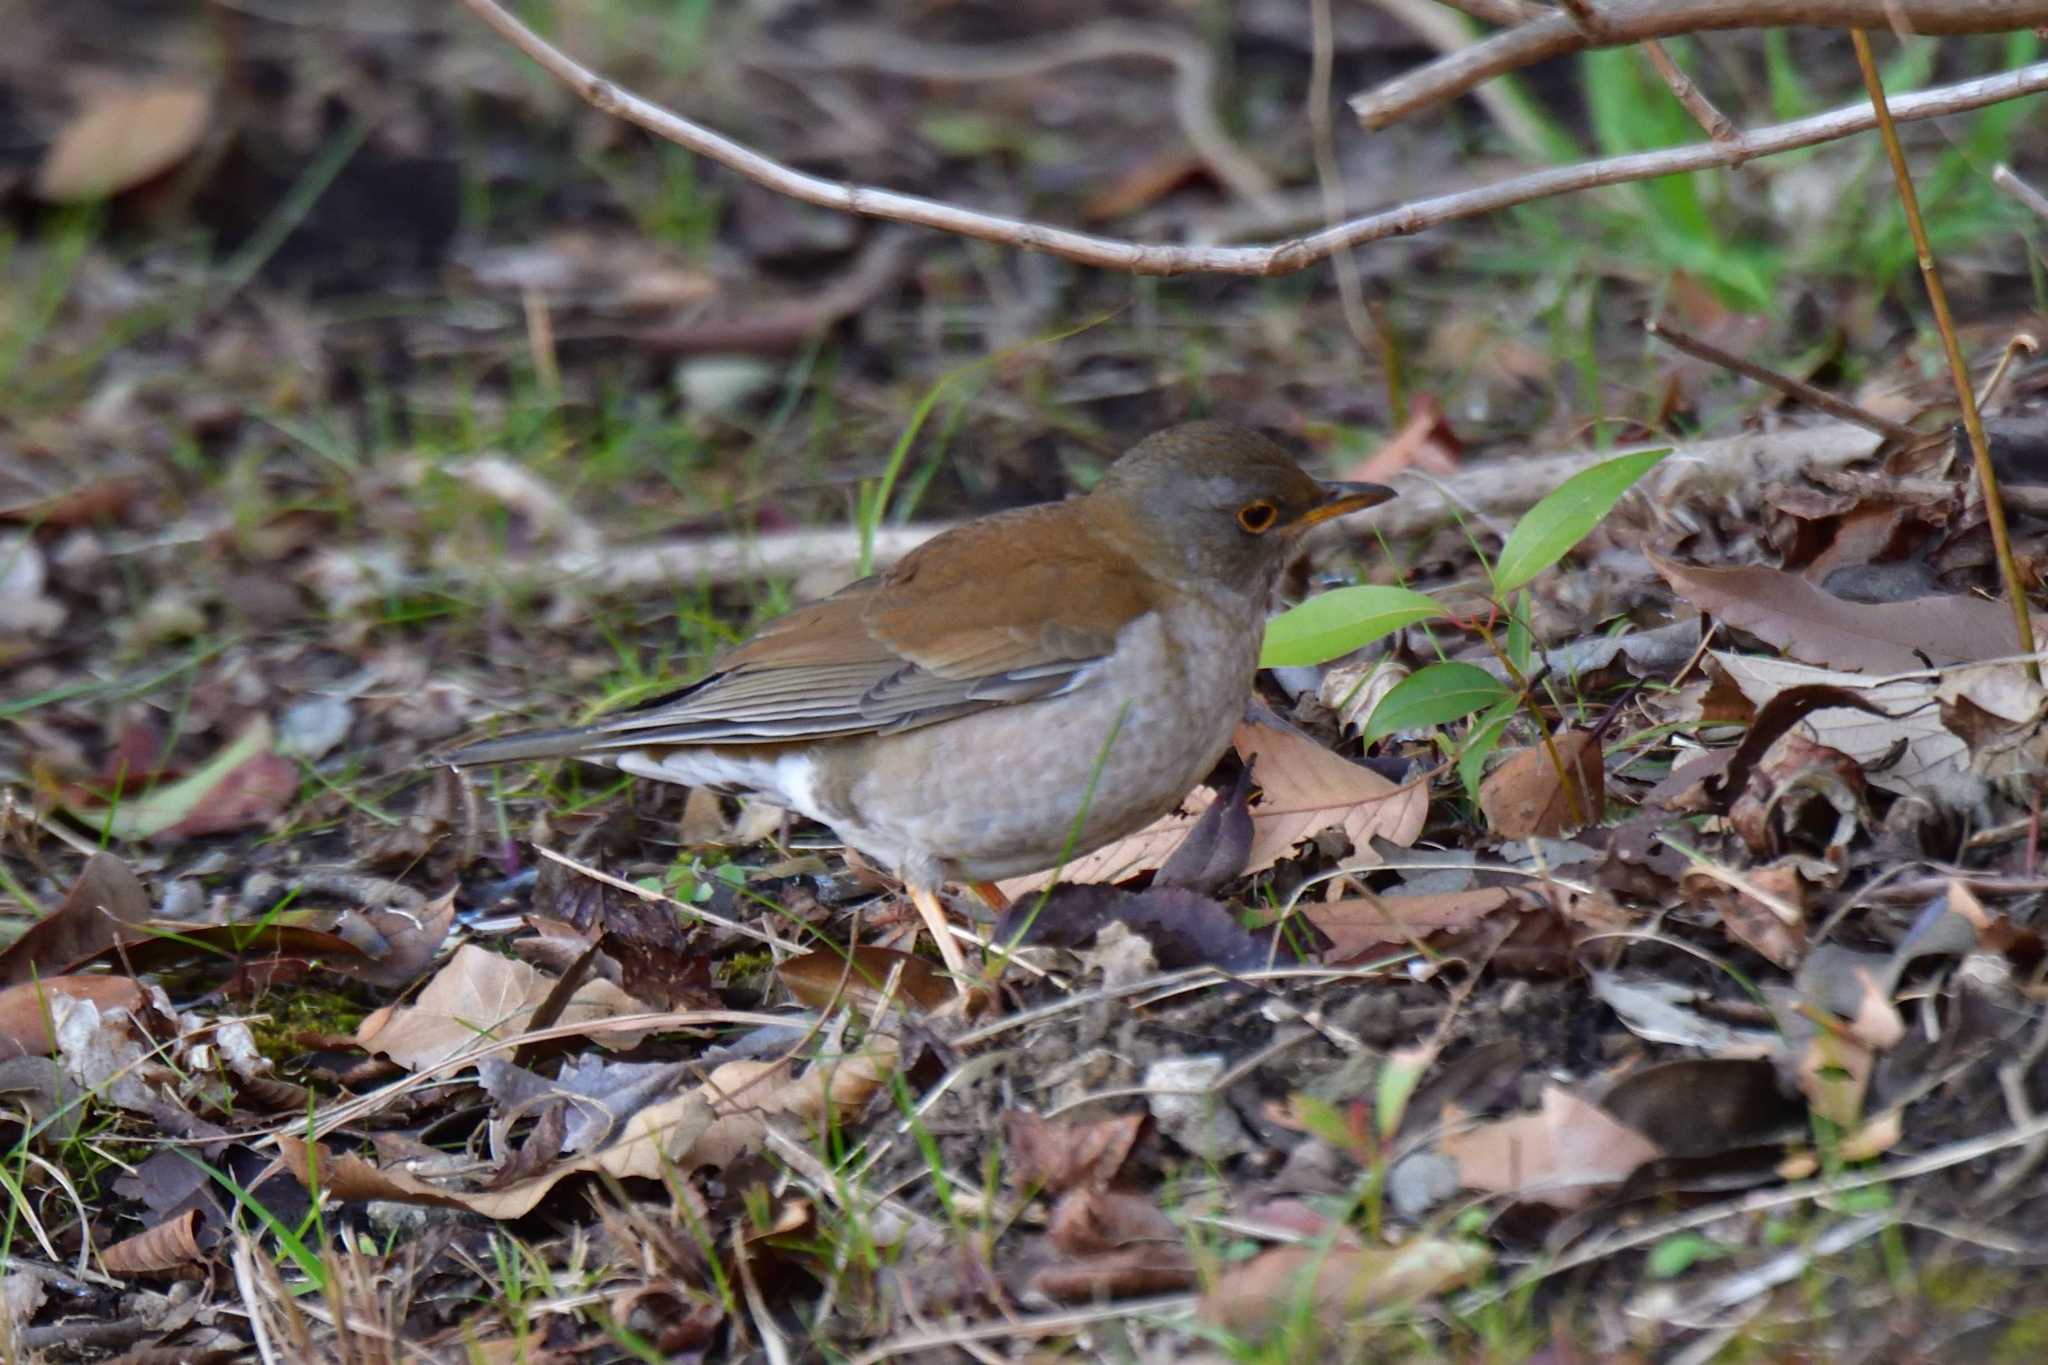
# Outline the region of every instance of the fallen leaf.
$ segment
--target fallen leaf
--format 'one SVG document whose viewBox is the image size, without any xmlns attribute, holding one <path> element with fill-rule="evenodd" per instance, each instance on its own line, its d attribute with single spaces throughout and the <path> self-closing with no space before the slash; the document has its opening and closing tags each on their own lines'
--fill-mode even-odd
<svg viewBox="0 0 2048 1365">
<path fill-rule="evenodd" d="M 1463 1132 L 1452 1119 L 1455 1110 L 1447 1107 L 1442 1152 L 1456 1163 L 1461 1184 L 1468 1189 L 1505 1194 L 1570 1210 L 1586 1205 L 1597 1188 L 1620 1183 L 1642 1165 L 1663 1155 L 1659 1146 L 1591 1102 L 1552 1084 L 1544 1088 L 1541 1111 L 1481 1124 Z"/>
<path fill-rule="evenodd" d="M 127 977 L 94 975 L 90 976 L 56 976 L 24 982 L 0 989 L 0 1058 L 50 1055 L 55 1045 L 50 1029 L 52 997 L 63 996 L 132 1011 L 142 1008 L 148 999 L 142 985 Z"/>
<path fill-rule="evenodd" d="M 1788 971 L 1797 967 L 1805 955 L 1808 941 L 1805 920 L 1805 885 L 1796 868 L 1786 863 L 1750 869 L 1743 874 L 1744 883 L 1787 907 L 1782 911 L 1745 889 L 1732 886 L 1699 867 L 1689 868 L 1681 877 L 1681 892 L 1688 900 L 1712 908 L 1731 937 Z"/>
<path fill-rule="evenodd" d="M 1082 1187 L 1106 1188 L 1122 1167 L 1143 1128 L 1147 1116 L 1137 1113 L 1090 1121 L 1052 1122 L 1026 1110 L 1011 1110 L 1002 1117 L 1007 1181 L 1014 1187 L 1027 1190 L 1038 1189 L 1055 1194 Z"/>
<path fill-rule="evenodd" d="M 1253 933 L 1244 927 L 1237 912 L 1219 901 L 1179 887 L 1155 886 L 1136 893 L 1105 885 L 1061 885 L 1045 895 L 1018 901 L 999 921 L 992 938 L 1003 944 L 1046 944 L 1075 950 L 1094 940 L 1100 948 L 1104 929 L 1120 925 L 1152 950 L 1147 955 L 1156 965 L 1174 969 L 1205 964 L 1239 972 L 1266 966 L 1275 959 L 1292 962 L 1295 954 L 1269 932 Z"/>
<path fill-rule="evenodd" d="M 165 1221 L 103 1249 L 99 1256 L 101 1267 L 110 1274 L 119 1276 L 182 1272 L 198 1274 L 204 1260 L 196 1238 L 200 1215 L 196 1208 Z"/>
<path fill-rule="evenodd" d="M 206 128 L 212 97 L 203 88 L 179 83 L 110 86 L 91 98 L 61 130 L 39 164 L 32 187 L 37 198 L 50 202 L 69 202 L 106 197 L 154 178 L 190 154 Z"/>
<path fill-rule="evenodd" d="M 1254 767 L 1254 780 L 1262 793 L 1251 808 L 1255 836 L 1244 867 L 1247 873 L 1265 870 L 1293 853 L 1297 845 L 1326 829 L 1342 828 L 1358 861 L 1371 860 L 1374 836 L 1406 848 L 1420 835 L 1428 810 L 1427 782 L 1419 780 L 1398 786 L 1370 769 L 1341 757 L 1301 732 L 1274 724 L 1247 722 L 1239 726 L 1234 740 L 1238 753 Z"/>
<path fill-rule="evenodd" d="M 554 982 L 532 967 L 473 944 L 464 944 L 411 1005 L 385 1006 L 364 1019 L 355 1034 L 358 1044 L 414 1071 L 429 1069 L 488 1042 L 514 1040 L 526 1029 L 533 1014 L 547 999 Z M 592 980 L 580 987 L 562 1015 L 561 1024 L 575 1024 L 642 1011 L 642 1004 L 604 980 Z M 606 1042 L 621 1043 L 628 1035 L 608 1035 Z"/>
<path fill-rule="evenodd" d="M 1942 678 L 1934 690 L 1944 728 L 1968 746 L 1971 770 L 1987 777 L 2038 773 L 2048 758 L 2048 690 L 2031 680 L 2017 665 L 1956 671 Z"/>
<path fill-rule="evenodd" d="M 1244 764 L 1228 792 L 1208 804 L 1186 836 L 1153 877 L 1152 887 L 1178 887 L 1210 896 L 1242 875 L 1255 833 L 1248 803 L 1252 788 L 1252 769 Z"/>
<path fill-rule="evenodd" d="M 1806 1124 L 1803 1108 L 1781 1088 L 1776 1063 L 1762 1056 L 1750 1058 L 1715 1057 L 1682 1059 L 1645 1066 L 1624 1076 L 1601 1097 L 1601 1108 L 1658 1146 L 1666 1157 L 1704 1158 L 1741 1148 L 1775 1144 L 1800 1133 Z"/>
<path fill-rule="evenodd" d="M 1901 673 L 1936 665 L 2009 656 L 2019 652 L 2012 611 L 2002 603 L 1960 594 L 1881 604 L 1855 603 L 1829 594 L 1794 573 L 1758 566 L 1712 568 L 1677 564 L 1650 553 L 1650 562 L 1680 596 L 1702 611 L 1765 640 L 1794 658 L 1819 665 L 1873 674 Z"/>
<path fill-rule="evenodd" d="M 1283 1246 L 1271 1248 L 1223 1273 L 1203 1296 L 1199 1313 L 1204 1320 L 1232 1333 L 1257 1338 L 1302 1321 L 1334 1332 L 1347 1321 L 1388 1305 L 1405 1303 L 1473 1283 L 1491 1265 L 1488 1251 L 1477 1243 L 1422 1236 L 1393 1248 Z"/>
<path fill-rule="evenodd" d="M 775 972 L 796 1000 L 815 1009 L 842 1007 L 866 1014 L 880 1007 L 886 997 L 897 1006 L 907 1003 L 928 1014 L 943 1009 L 955 999 L 955 989 L 941 973 L 924 960 L 913 955 L 872 945 L 855 945 L 850 953 L 836 949 L 812 951 L 779 963 Z M 893 979 L 894 991 L 888 994 Z"/>
<path fill-rule="evenodd" d="M 1346 468 L 1338 477 L 1351 481 L 1389 482 L 1394 476 L 1412 469 L 1445 478 L 1458 469 L 1463 447 L 1434 394 L 1417 393 L 1410 402 L 1408 419 L 1403 427 L 1368 456 Z"/>
<path fill-rule="evenodd" d="M 1398 786 L 1370 769 L 1337 755 L 1306 734 L 1272 722 L 1246 721 L 1233 737 L 1237 753 L 1253 767 L 1253 780 L 1260 790 L 1250 807 L 1253 835 L 1241 876 L 1266 870 L 1290 855 L 1298 844 L 1329 828 L 1343 828 L 1361 862 L 1369 857 L 1375 835 L 1404 848 L 1420 835 L 1428 810 L 1427 782 L 1419 780 Z M 1002 881 L 998 887 L 1014 901 L 1054 883 L 1118 882 L 1161 867 L 1190 832 L 1214 797 L 1206 788 L 1197 788 L 1183 803 L 1183 811 L 1069 863 L 1063 869 Z"/>
<path fill-rule="evenodd" d="M 1574 728 L 1553 735 L 1554 758 L 1550 747 L 1539 744 L 1513 754 L 1482 781 L 1478 800 L 1491 831 L 1500 838 L 1517 840 L 1539 837 L 1558 837 L 1602 820 L 1605 800 L 1604 757 L 1598 736 L 1592 729 Z M 1571 780 L 1570 791 L 1559 779 L 1559 763 Z"/>
<path fill-rule="evenodd" d="M 165 783 L 136 797 L 125 797 L 108 809 L 75 808 L 72 813 L 85 825 L 123 840 L 185 838 L 262 826 L 283 810 L 298 790 L 299 768 L 274 750 L 270 721 L 260 715 L 235 739 L 198 770 L 177 782 Z"/>
<path fill-rule="evenodd" d="M 1197 1276 L 1183 1233 L 1150 1198 L 1082 1187 L 1069 1190 L 1056 1204 L 1049 1221 L 1048 1241 L 1069 1259 L 1034 1272 L 1029 1286 L 1037 1293 L 1062 1302 L 1173 1292 L 1191 1288 Z"/>
<path fill-rule="evenodd" d="M 32 924 L 0 954 L 0 986 L 66 971 L 130 935 L 130 927 L 148 919 L 154 909 L 150 898 L 127 864 L 112 854 L 102 852 L 92 855 L 58 909 Z"/>
<path fill-rule="evenodd" d="M 1900 793 L 1923 792 L 1950 806 L 1975 806 L 1983 782 L 1965 769 L 1966 744 L 1944 727 L 1931 681 L 1912 679 L 1875 684 L 1857 675 L 1787 661 L 1714 651 L 1711 657 L 1754 706 L 1762 707 L 1785 689 L 1823 683 L 1860 694 L 1886 714 L 1859 714 L 1831 708 L 1811 711 L 1800 722 L 1816 742 L 1849 755 L 1863 765 L 1867 782 Z"/>
<path fill-rule="evenodd" d="M 1409 945 L 1443 931 L 1464 931 L 1514 902 L 1513 894 L 1506 888 L 1492 887 L 1442 893 L 1368 895 L 1327 902 L 1300 901 L 1298 910 L 1333 943 L 1325 956 L 1330 963 L 1345 963 L 1372 950 L 1392 945 Z"/>
</svg>

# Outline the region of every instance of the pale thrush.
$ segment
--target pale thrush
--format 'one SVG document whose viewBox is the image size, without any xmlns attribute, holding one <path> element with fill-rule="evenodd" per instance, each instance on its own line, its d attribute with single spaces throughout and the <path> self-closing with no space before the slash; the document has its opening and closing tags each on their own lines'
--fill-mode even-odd
<svg viewBox="0 0 2048 1365">
<path fill-rule="evenodd" d="M 994 514 L 959 526 L 922 545 L 894 567 L 781 617 L 716 661 L 698 684 L 584 727 L 523 733 L 474 744 L 446 756 L 458 766 L 567 756 L 670 782 L 756 795 L 832 827 L 847 844 L 899 874 L 957 976 L 965 969 L 937 897 L 944 882 L 981 884 L 1043 870 L 1133 832 L 1168 812 L 1209 772 L 1229 742 L 1252 686 L 1271 593 L 1303 529 L 1393 497 L 1383 485 L 1318 482 L 1271 440 L 1242 426 L 1204 420 L 1155 433 L 1126 452 L 1085 496 Z"/>
</svg>

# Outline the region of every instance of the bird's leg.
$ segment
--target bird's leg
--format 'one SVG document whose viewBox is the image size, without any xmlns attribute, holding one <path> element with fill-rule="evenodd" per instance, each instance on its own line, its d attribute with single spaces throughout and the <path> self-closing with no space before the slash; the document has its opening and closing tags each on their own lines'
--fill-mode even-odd
<svg viewBox="0 0 2048 1365">
<path fill-rule="evenodd" d="M 1012 901 L 994 882 L 986 881 L 969 882 L 969 888 L 993 911 L 999 914 L 1010 909 Z"/>
<path fill-rule="evenodd" d="M 907 884 L 908 895 L 932 934 L 941 956 L 958 989 L 963 995 L 969 992 L 972 977 L 963 953 L 952 933 L 936 888 L 912 882 Z"/>
</svg>

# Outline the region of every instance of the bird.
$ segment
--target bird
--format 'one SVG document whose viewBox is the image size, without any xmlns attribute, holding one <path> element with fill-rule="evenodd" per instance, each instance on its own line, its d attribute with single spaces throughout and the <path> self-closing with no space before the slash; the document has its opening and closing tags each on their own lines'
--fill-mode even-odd
<svg viewBox="0 0 2048 1365">
<path fill-rule="evenodd" d="M 711 663 L 695 684 L 585 725 L 483 739 L 442 756 L 455 767 L 569 757 L 641 777 L 759 797 L 830 827 L 846 845 L 898 875 L 958 985 L 970 979 L 940 898 L 947 883 L 969 886 L 1001 905 L 995 881 L 1044 871 L 1136 831 L 1176 808 L 1222 756 L 1251 695 L 1268 612 L 1279 578 L 1308 528 L 1389 500 L 1395 491 L 1380 484 L 1318 481 L 1273 439 L 1245 426 L 1210 420 L 1175 425 L 1136 442 L 1081 496 L 984 515 L 936 535 L 889 568 L 779 617 Z"/>
</svg>

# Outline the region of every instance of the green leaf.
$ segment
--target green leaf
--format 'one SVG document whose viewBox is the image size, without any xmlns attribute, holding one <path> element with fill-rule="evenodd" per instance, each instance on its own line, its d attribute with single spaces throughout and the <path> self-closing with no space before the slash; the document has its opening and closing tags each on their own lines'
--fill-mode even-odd
<svg viewBox="0 0 2048 1365">
<path fill-rule="evenodd" d="M 1571 477 L 1527 512 L 1510 534 L 1493 572 L 1495 596 L 1502 599 L 1554 564 L 1591 531 L 1610 510 L 1622 494 L 1669 453 L 1669 448 L 1629 454 L 1600 463 Z"/>
<path fill-rule="evenodd" d="M 1459 719 L 1512 696 L 1505 684 L 1480 668 L 1466 663 L 1444 662 L 1422 668 L 1390 689 L 1374 709 L 1363 736 L 1367 744 L 1396 731 L 1426 728 Z"/>
<path fill-rule="evenodd" d="M 1728 1254 L 1724 1248 L 1697 1234 L 1688 1232 L 1669 1237 L 1655 1245 L 1647 1258 L 1647 1268 L 1652 1277 L 1660 1279 L 1674 1278 L 1699 1263 L 1721 1258 Z"/>
<path fill-rule="evenodd" d="M 1406 588 L 1391 586 L 1357 586 L 1337 589 L 1309 599 L 1269 620 L 1260 661 L 1260 667 L 1309 666 L 1337 658 L 1406 626 L 1446 614 L 1433 598 Z"/>
<path fill-rule="evenodd" d="M 1511 696 L 1497 704 L 1476 722 L 1468 735 L 1457 760 L 1457 771 L 1469 799 L 1476 804 L 1481 780 L 1484 774 L 1486 760 L 1497 747 L 1517 708 L 1519 699 Z"/>
</svg>

